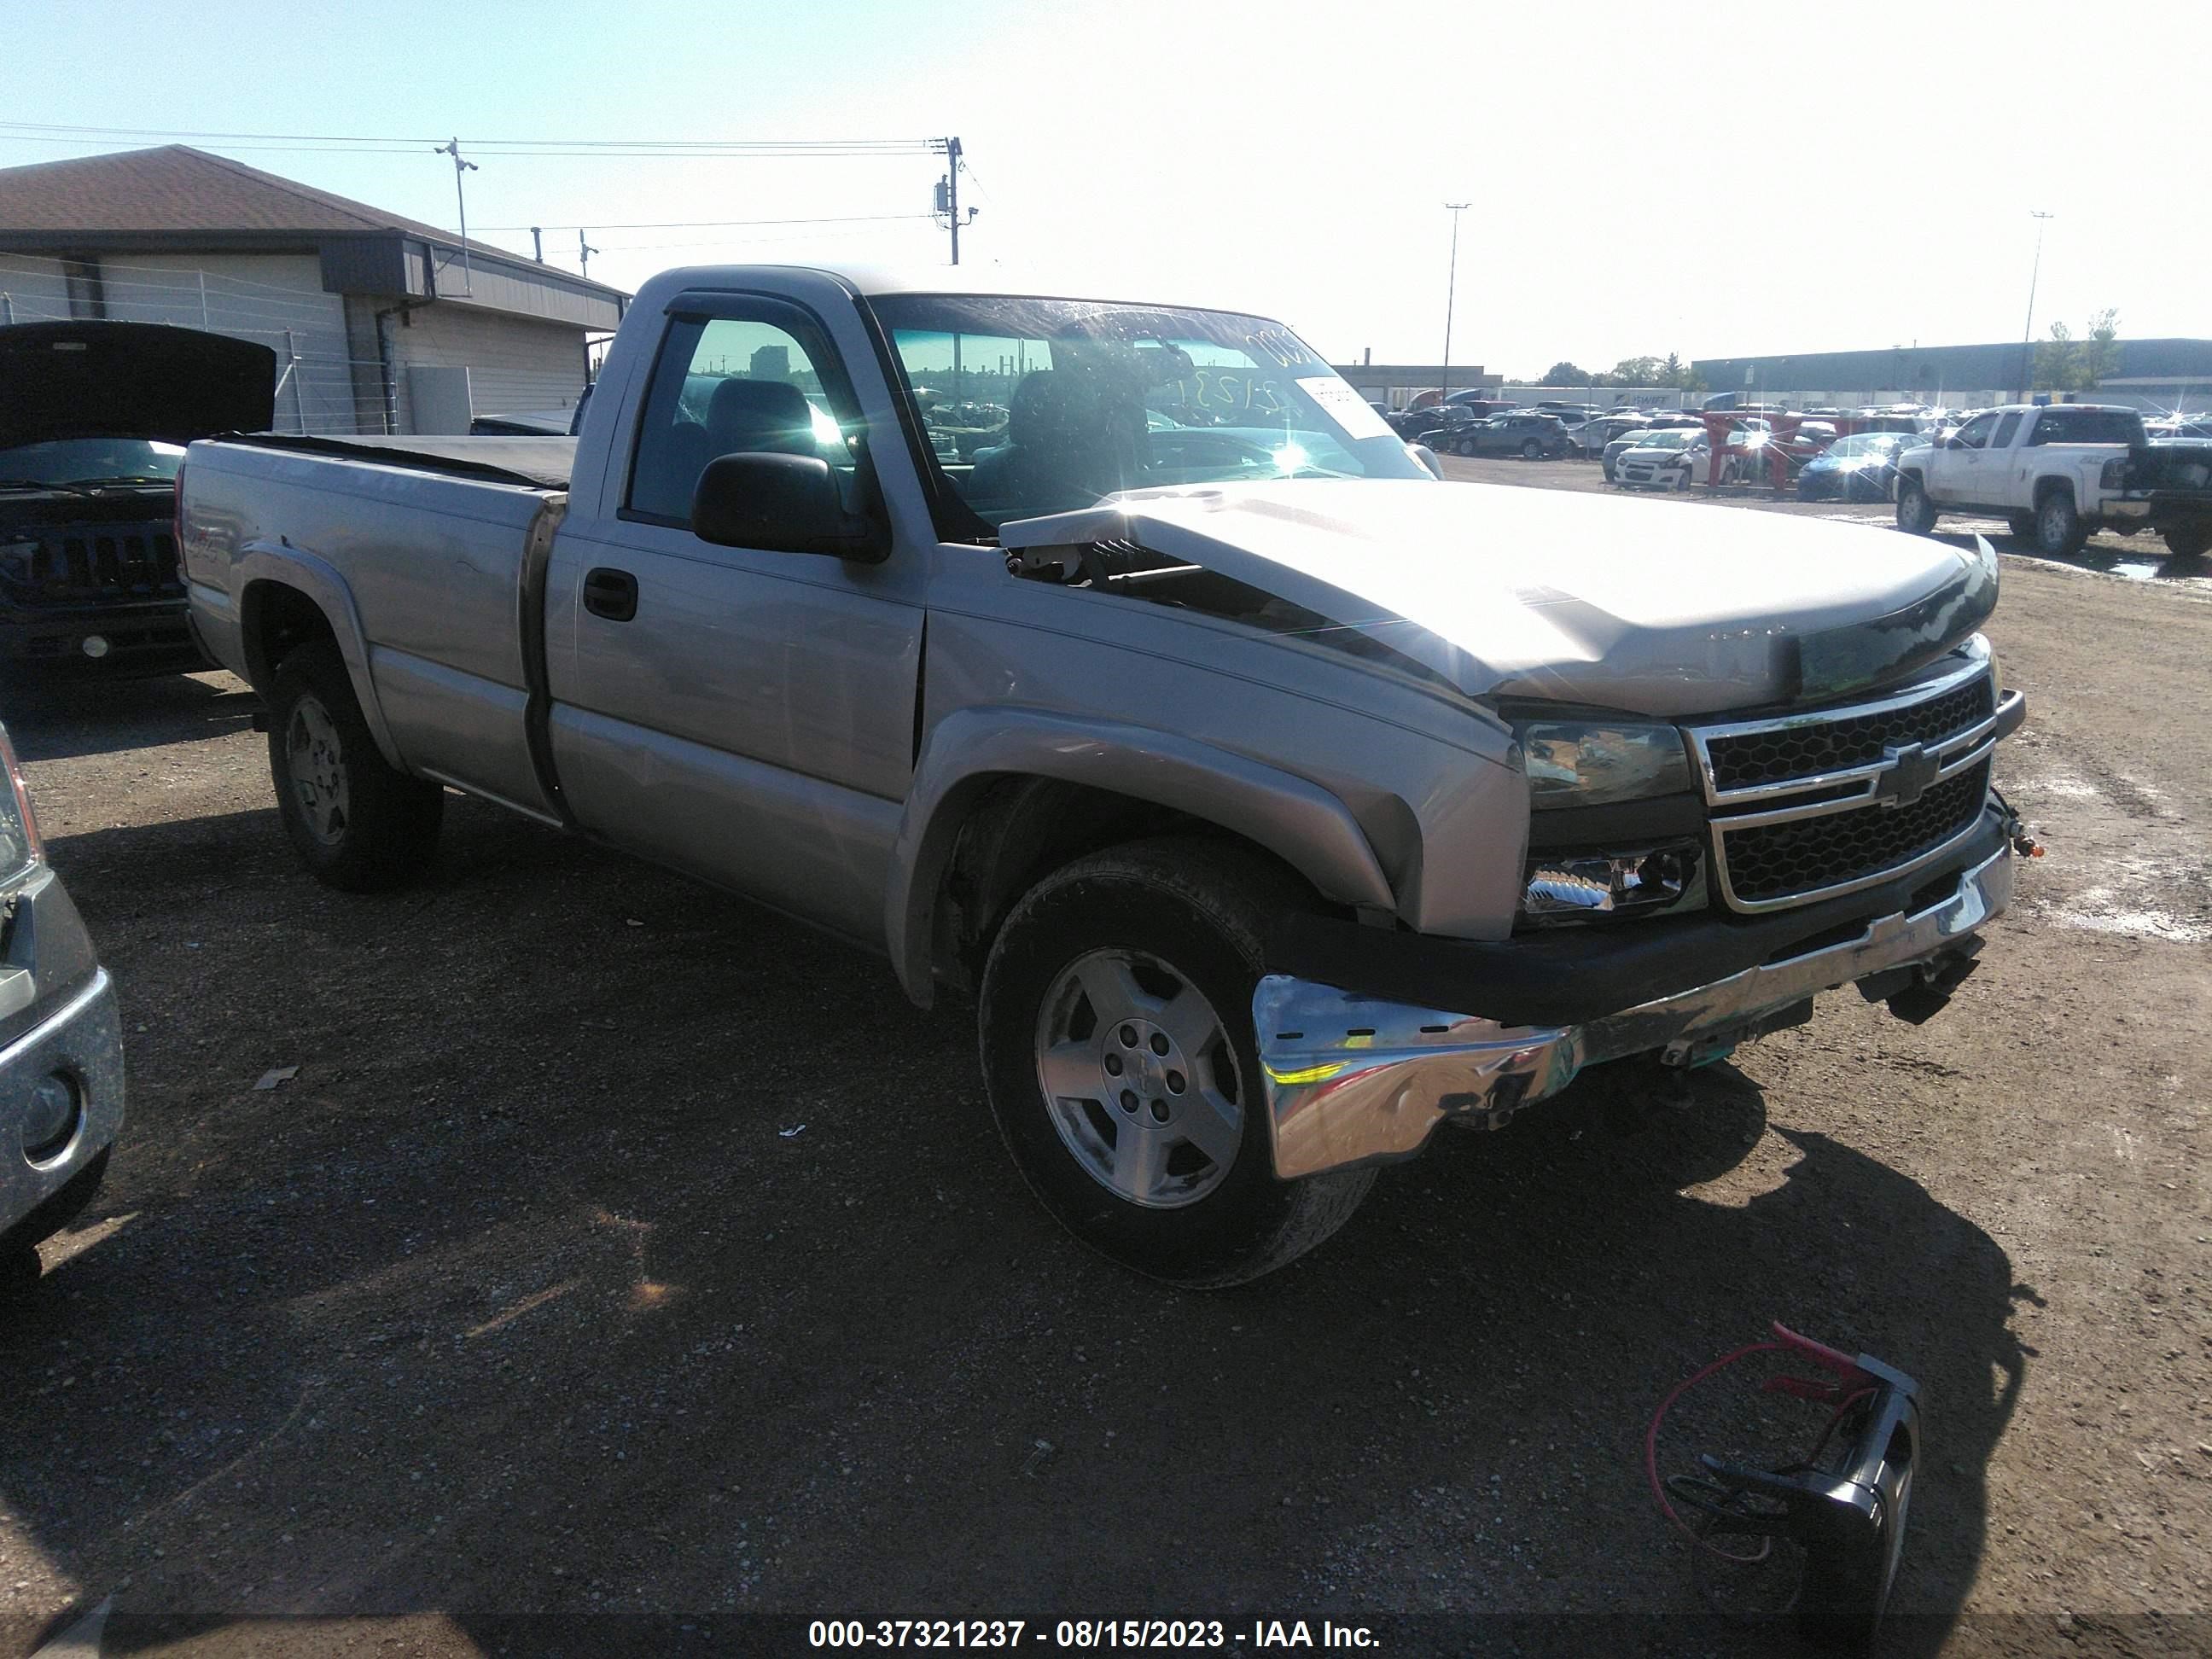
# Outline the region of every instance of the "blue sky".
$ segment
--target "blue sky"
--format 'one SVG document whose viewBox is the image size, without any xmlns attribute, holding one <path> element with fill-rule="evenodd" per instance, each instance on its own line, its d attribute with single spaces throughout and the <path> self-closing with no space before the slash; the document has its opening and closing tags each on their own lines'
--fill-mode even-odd
<svg viewBox="0 0 2212 1659">
<path fill-rule="evenodd" d="M 1449 200 L 1464 200 L 1453 356 L 1521 376 L 1566 356 L 1595 368 L 1638 353 L 1703 356 L 2016 338 L 2024 320 L 2035 208 L 2050 210 L 2036 326 L 2116 305 L 2127 335 L 2212 334 L 2207 223 L 2195 82 L 2212 56 L 2212 8 L 1868 3 L 1788 9 L 1652 3 L 1345 5 L 849 0 L 834 6 L 383 0 L 376 6 L 12 0 L 6 15 L 7 120 L 199 131 L 469 137 L 805 139 L 962 136 L 972 166 L 963 196 L 979 209 L 963 258 L 1075 272 L 1101 290 L 1216 303 L 1281 316 L 1328 356 L 1434 362 L 1443 342 Z M 618 228 L 672 222 L 926 213 L 940 162 L 923 152 L 887 158 L 726 161 L 487 156 L 466 180 L 471 228 L 592 225 L 592 274 L 629 288 L 669 264 L 750 260 L 944 260 L 945 237 L 925 218 L 811 227 Z M 208 149 L 441 226 L 455 219 L 452 168 L 424 143 L 368 155 L 252 150 L 241 142 Z M 129 146 L 38 143 L 0 132 L 0 166 Z M 549 229 L 548 257 L 574 267 L 575 229 Z M 484 239 L 527 251 L 527 231 L 494 229 Z"/>
</svg>

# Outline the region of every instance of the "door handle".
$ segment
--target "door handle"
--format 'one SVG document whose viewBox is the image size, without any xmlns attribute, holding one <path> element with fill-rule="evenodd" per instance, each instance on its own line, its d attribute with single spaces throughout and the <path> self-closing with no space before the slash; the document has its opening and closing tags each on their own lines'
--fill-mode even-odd
<svg viewBox="0 0 2212 1659">
<path fill-rule="evenodd" d="M 582 596 L 584 607 L 593 614 L 611 621 L 626 622 L 635 617 L 639 590 L 635 577 L 629 572 L 605 566 L 589 569 L 584 577 Z"/>
</svg>

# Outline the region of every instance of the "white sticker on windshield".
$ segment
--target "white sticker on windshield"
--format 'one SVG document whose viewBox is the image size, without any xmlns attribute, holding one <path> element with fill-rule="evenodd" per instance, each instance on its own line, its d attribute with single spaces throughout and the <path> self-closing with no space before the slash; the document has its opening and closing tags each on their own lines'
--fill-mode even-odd
<svg viewBox="0 0 2212 1659">
<path fill-rule="evenodd" d="M 1388 424 L 1355 390 L 1336 376 L 1302 378 L 1296 382 L 1348 435 L 1355 440 L 1393 435 Z"/>
</svg>

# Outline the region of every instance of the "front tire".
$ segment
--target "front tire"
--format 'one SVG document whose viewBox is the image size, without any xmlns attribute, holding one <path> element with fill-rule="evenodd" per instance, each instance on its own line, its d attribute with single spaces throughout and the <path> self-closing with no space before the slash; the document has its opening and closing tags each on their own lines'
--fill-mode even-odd
<svg viewBox="0 0 2212 1659">
<path fill-rule="evenodd" d="M 1543 446 L 1535 439 L 1524 440 L 1519 450 L 1523 460 L 1533 461 L 1541 459 L 1543 452 Z"/>
<path fill-rule="evenodd" d="M 978 1020 L 983 1067 L 992 1115 L 1025 1181 L 1050 1212 L 1082 1242 L 1133 1270 L 1188 1288 L 1224 1287 L 1265 1274 L 1322 1242 L 1346 1220 L 1372 1183 L 1372 1170 L 1340 1171 L 1289 1183 L 1277 1179 L 1250 1006 L 1264 963 L 1260 941 L 1265 916 L 1305 900 L 1291 879 L 1237 849 L 1200 840 L 1159 840 L 1107 850 L 1049 875 L 1018 903 L 994 939 L 982 979 Z"/>
<path fill-rule="evenodd" d="M 1899 529 L 1917 535 L 1929 535 L 1934 532 L 1939 515 L 1921 480 L 1907 475 L 1901 478 L 1897 493 L 1896 521 Z"/>
<path fill-rule="evenodd" d="M 2051 489 L 2037 506 L 2034 521 L 2034 541 L 2038 550 L 2046 557 L 2065 558 L 2078 553 L 2086 544 L 2091 531 L 2077 514 L 2071 494 L 2064 489 Z"/>
<path fill-rule="evenodd" d="M 326 884 L 348 891 L 380 890 L 404 884 L 425 870 L 435 852 L 445 794 L 441 786 L 413 778 L 387 764 L 374 744 L 336 643 L 322 640 L 297 647 L 281 659 L 270 695 L 269 754 L 278 806 L 288 835 L 313 875 Z"/>
</svg>

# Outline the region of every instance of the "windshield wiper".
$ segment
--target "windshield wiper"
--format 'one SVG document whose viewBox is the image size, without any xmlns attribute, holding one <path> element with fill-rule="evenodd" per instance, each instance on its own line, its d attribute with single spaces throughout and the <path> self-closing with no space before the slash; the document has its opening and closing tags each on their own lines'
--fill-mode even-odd
<svg viewBox="0 0 2212 1659">
<path fill-rule="evenodd" d="M 23 490 L 58 490 L 92 497 L 96 492 L 73 483 L 50 482 L 26 479 L 0 478 L 0 489 Z"/>
<path fill-rule="evenodd" d="M 172 485 L 174 481 L 173 477 L 156 475 L 114 475 L 71 480 L 72 485 L 91 487 L 131 485 Z"/>
</svg>

